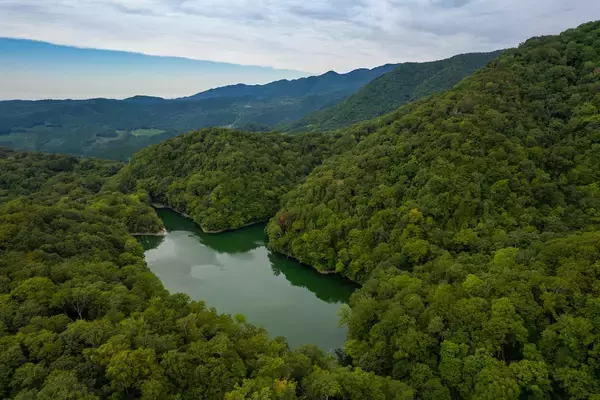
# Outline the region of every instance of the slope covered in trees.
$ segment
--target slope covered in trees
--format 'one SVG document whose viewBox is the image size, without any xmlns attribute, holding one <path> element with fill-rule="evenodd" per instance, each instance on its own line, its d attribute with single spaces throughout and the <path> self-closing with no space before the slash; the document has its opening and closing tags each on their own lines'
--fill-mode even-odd
<svg viewBox="0 0 600 400">
<path fill-rule="evenodd" d="M 191 133 L 143 150 L 120 172 L 116 163 L 1 151 L 0 163 L 0 396 L 17 398 L 274 399 L 600 399 L 600 317 L 600 187 L 600 22 L 593 22 L 555 36 L 534 38 L 506 53 L 447 92 L 409 104 L 385 117 L 330 134 L 305 134 L 292 137 L 214 129 Z M 181 295 L 170 295 L 144 264 L 141 249 L 129 234 L 139 227 L 160 228 L 147 204 L 152 197 L 188 214 L 208 230 L 232 228 L 272 215 L 280 203 L 282 208 L 267 226 L 271 246 L 325 272 L 337 272 L 362 283 L 342 317 L 350 332 L 339 364 L 310 346 L 291 351 L 283 339 L 269 340 L 265 331 L 247 324 L 242 317 L 223 316 Z"/>
<path fill-rule="evenodd" d="M 291 131 L 337 129 L 357 122 L 371 119 L 395 110 L 399 107 L 411 101 L 439 92 L 449 89 L 461 80 L 500 55 L 501 51 L 496 52 L 461 54 L 448 59 L 438 61 L 421 63 L 404 63 L 397 65 L 395 69 L 371 81 L 351 96 L 336 105 L 311 113 L 286 128 Z"/>
<path fill-rule="evenodd" d="M 145 218 L 144 213 L 109 213 L 112 196 L 124 196 L 111 191 L 111 178 L 119 167 L 117 163 L 3 150 L 0 154 L 0 347 L 0 397 L 20 399 L 180 399 L 320 399 L 334 393 L 342 399 L 411 399 L 414 391 L 407 385 L 350 367 L 342 367 L 313 346 L 305 346 L 291 352 L 284 339 L 269 340 L 266 331 L 247 324 L 242 316 L 220 315 L 200 302 L 190 302 L 186 295 L 167 293 L 159 280 L 145 265 L 141 245 L 127 233 L 133 218 Z"/>
<path fill-rule="evenodd" d="M 555 36 L 533 38 L 506 53 L 446 93 L 408 105 L 376 122 L 380 127 L 351 150 L 326 161 L 285 197 L 281 210 L 267 227 L 272 247 L 322 271 L 335 271 L 365 284 L 354 296 L 345 318 L 350 328 L 346 351 L 355 366 L 410 383 L 420 398 L 444 399 L 593 398 L 600 396 L 600 364 L 597 360 L 600 324 L 597 314 L 600 255 L 600 168 L 600 22 L 593 22 Z"/>
<path fill-rule="evenodd" d="M 215 231 L 238 228 L 249 223 L 265 220 L 274 215 L 279 206 L 281 196 L 290 190 L 329 154 L 351 148 L 355 143 L 355 138 L 350 135 L 335 134 L 325 135 L 313 134 L 291 137 L 276 133 L 254 133 L 214 128 L 182 135 L 138 152 L 120 174 L 120 186 L 123 191 L 130 192 L 142 189 L 150 194 L 154 201 L 165 204 L 178 211 L 188 215 L 206 231 Z"/>
<path fill-rule="evenodd" d="M 148 195 L 144 192 L 131 193 L 127 195 L 108 188 L 114 185 L 113 178 L 123 165 L 119 162 L 91 159 L 81 159 L 69 156 L 53 155 L 38 153 L 18 152 L 0 147 L 0 203 L 33 204 L 50 205 L 59 203 L 118 219 L 124 223 L 130 233 L 152 233 L 160 231 L 164 225 L 150 206 Z"/>
</svg>

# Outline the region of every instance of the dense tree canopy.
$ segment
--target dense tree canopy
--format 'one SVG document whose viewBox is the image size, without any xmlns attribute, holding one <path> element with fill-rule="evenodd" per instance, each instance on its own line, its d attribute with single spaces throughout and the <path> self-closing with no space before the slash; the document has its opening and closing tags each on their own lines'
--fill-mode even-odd
<svg viewBox="0 0 600 400">
<path fill-rule="evenodd" d="M 353 297 L 345 318 L 350 328 L 346 351 L 355 366 L 410 383 L 420 398 L 516 399 L 521 398 L 599 398 L 600 367 L 596 355 L 600 332 L 596 313 L 600 236 L 596 233 L 600 224 L 600 23 L 594 22 L 556 36 L 534 38 L 507 53 L 448 92 L 406 106 L 378 121 L 379 128 L 349 151 L 328 160 L 312 172 L 303 183 L 284 196 L 283 206 L 267 227 L 272 247 L 322 271 L 335 271 L 365 284 Z"/>
<path fill-rule="evenodd" d="M 594 70 L 600 61 L 597 24 L 590 24 L 558 36 L 531 39 L 518 49 L 510 51 L 450 91 L 426 101 L 415 102 L 379 120 L 378 131 L 362 138 L 358 145 L 314 170 L 304 182 L 285 196 L 284 207 L 269 227 L 272 246 L 322 270 L 335 270 L 359 281 L 365 278 L 382 262 L 408 268 L 439 256 L 439 251 L 462 252 L 489 252 L 508 246 L 526 246 L 536 240 L 575 230 L 592 230 L 600 224 L 598 183 L 600 147 L 598 139 L 600 95 L 598 91 L 600 76 Z"/>
<path fill-rule="evenodd" d="M 545 399 L 600 399 L 600 232 L 600 22 L 592 22 L 557 36 L 536 37 L 509 51 L 449 91 L 407 105 L 384 117 L 331 133 L 290 136 L 209 129 L 181 136 L 140 151 L 125 168 L 112 162 L 0 150 L 0 397 L 18 398 L 207 399 Z M 340 317 L 349 327 L 349 338 L 337 361 L 310 345 L 291 351 L 282 337 L 270 341 L 266 332 L 247 323 L 243 316 L 227 317 L 181 294 L 169 294 L 144 264 L 141 247 L 129 234 L 141 230 L 156 232 L 162 227 L 149 205 L 151 198 L 188 214 L 207 231 L 234 228 L 276 214 L 267 227 L 271 247 L 325 272 L 336 272 L 363 284 Z"/>
<path fill-rule="evenodd" d="M 314 346 L 305 346 L 291 352 L 284 339 L 269 340 L 267 332 L 246 323 L 244 317 L 220 315 L 200 302 L 190 302 L 186 295 L 167 293 L 159 279 L 145 267 L 141 245 L 128 234 L 128 227 L 140 225 L 131 219 L 147 217 L 143 214 L 111 211 L 113 197 L 128 197 L 111 191 L 110 177 L 119 169 L 117 163 L 2 150 L 0 158 L 1 183 L 0 215 L 0 394 L 2 398 L 29 399 L 221 399 L 266 399 L 327 398 L 362 399 L 364 394 L 373 399 L 412 399 L 414 392 L 408 385 L 375 375 L 350 366 L 342 367 Z M 125 200 L 116 206 L 118 210 L 131 205 Z"/>
<path fill-rule="evenodd" d="M 126 195 L 115 190 L 110 190 L 109 186 L 114 186 L 111 180 L 123 165 L 112 161 L 79 158 L 67 156 L 25 152 L 17 152 L 0 147 L 0 203 L 15 199 L 24 204 L 53 205 L 57 203 L 68 204 L 72 207 L 91 210 L 120 220 L 125 223 L 130 233 L 157 233 L 162 227 L 162 223 L 150 205 L 147 193 L 140 191 Z"/>
<path fill-rule="evenodd" d="M 120 174 L 121 188 L 125 191 L 146 190 L 156 202 L 163 203 L 182 213 L 187 214 L 205 230 L 210 231 L 238 228 L 246 224 L 270 218 L 278 209 L 281 196 L 292 188 L 328 155 L 351 148 L 356 142 L 354 135 L 338 134 L 323 135 L 310 134 L 291 137 L 275 133 L 253 133 L 214 128 L 182 135 L 138 152 Z"/>
</svg>

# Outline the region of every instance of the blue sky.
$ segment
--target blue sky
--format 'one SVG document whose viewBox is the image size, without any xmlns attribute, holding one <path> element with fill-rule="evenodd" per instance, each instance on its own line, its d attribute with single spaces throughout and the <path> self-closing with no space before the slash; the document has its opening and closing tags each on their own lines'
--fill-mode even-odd
<svg viewBox="0 0 600 400">
<path fill-rule="evenodd" d="M 247 66 L 232 64 L 172 57 L 152 56 L 127 52 L 77 48 L 21 39 L 0 38 L 0 100 L 17 99 L 77 99 L 94 97 L 123 98 L 141 94 L 171 98 L 191 95 L 203 90 L 233 83 L 265 83 L 280 79 L 292 79 L 307 75 L 305 72 L 275 69 L 268 67 Z"/>
<path fill-rule="evenodd" d="M 0 36 L 4 37 L 39 40 L 63 45 L 134 52 L 162 56 L 186 57 L 193 59 L 321 73 L 331 70 L 344 72 L 361 67 L 372 67 L 386 63 L 435 60 L 466 52 L 485 51 L 514 46 L 532 36 L 556 33 L 584 22 L 600 18 L 600 1 L 586 0 L 279 0 L 0 0 Z M 165 91 L 164 96 L 181 95 L 178 82 L 173 78 L 172 86 L 166 77 L 161 87 L 171 85 L 173 90 L 147 88 L 155 94 Z M 216 81 L 209 73 L 187 92 L 212 87 Z M 228 83 L 252 79 L 241 74 Z M 124 86 L 133 85 L 134 75 L 122 81 Z M 272 79 L 277 79 L 280 73 L 272 70 Z"/>
</svg>

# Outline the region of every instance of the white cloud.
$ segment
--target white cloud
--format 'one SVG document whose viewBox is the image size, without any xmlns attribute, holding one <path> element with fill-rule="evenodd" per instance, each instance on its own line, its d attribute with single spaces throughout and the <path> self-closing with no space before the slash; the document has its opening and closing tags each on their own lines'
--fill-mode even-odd
<svg viewBox="0 0 600 400">
<path fill-rule="evenodd" d="M 179 56 L 207 60 L 318 72 L 329 70 L 345 71 L 364 66 L 371 67 L 389 62 L 434 60 L 469 51 L 485 51 L 514 46 L 531 36 L 556 33 L 592 19 L 600 19 L 600 2 L 587 0 L 377 0 L 281 0 L 0 0 L 0 36 L 33 39 L 68 45 L 140 52 L 155 55 Z"/>
</svg>

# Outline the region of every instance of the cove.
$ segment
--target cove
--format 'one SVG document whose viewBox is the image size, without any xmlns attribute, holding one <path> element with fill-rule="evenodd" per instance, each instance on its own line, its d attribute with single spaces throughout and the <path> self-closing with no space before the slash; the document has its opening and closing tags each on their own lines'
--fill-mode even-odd
<svg viewBox="0 0 600 400">
<path fill-rule="evenodd" d="M 257 224 L 237 230 L 214 234 L 206 234 L 192 221 L 168 209 L 158 209 L 157 213 L 164 223 L 167 233 L 164 237 L 142 236 L 138 238 L 145 250 L 145 257 L 149 268 L 156 274 L 171 293 L 186 293 L 194 300 L 204 300 L 209 307 L 215 307 L 219 313 L 243 314 L 249 323 L 266 328 L 271 338 L 283 336 L 293 348 L 303 344 L 315 344 L 325 351 L 332 351 L 344 345 L 347 329 L 338 325 L 338 311 L 357 287 L 354 283 L 335 275 L 322 275 L 313 269 L 269 250 L 266 246 L 265 224 Z"/>
</svg>

